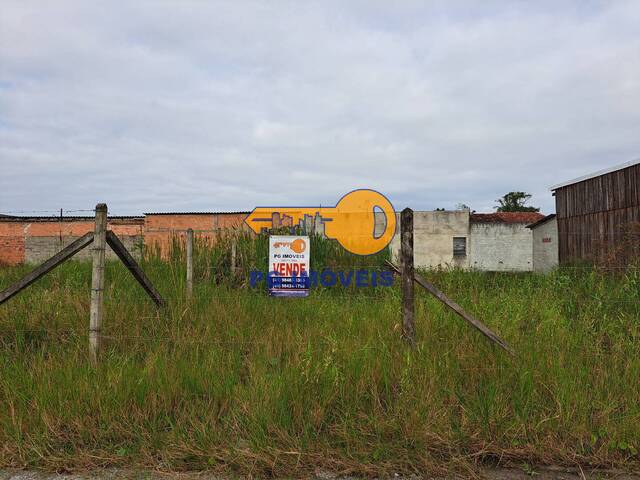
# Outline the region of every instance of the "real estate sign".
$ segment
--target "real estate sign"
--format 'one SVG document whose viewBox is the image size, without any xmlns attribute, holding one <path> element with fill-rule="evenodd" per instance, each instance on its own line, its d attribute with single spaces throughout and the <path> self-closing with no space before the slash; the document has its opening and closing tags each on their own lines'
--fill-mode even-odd
<svg viewBox="0 0 640 480">
<path fill-rule="evenodd" d="M 268 285 L 270 296 L 308 296 L 310 282 L 309 278 L 310 264 L 310 244 L 308 236 L 269 236 L 269 252 Z"/>
</svg>

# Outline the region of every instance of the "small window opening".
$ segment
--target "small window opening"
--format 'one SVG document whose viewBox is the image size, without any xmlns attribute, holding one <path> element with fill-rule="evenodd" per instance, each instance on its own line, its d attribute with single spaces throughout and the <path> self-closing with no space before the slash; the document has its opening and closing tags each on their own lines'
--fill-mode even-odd
<svg viewBox="0 0 640 480">
<path fill-rule="evenodd" d="M 462 256 L 466 256 L 466 237 L 453 237 L 453 256 L 456 257 Z"/>
</svg>

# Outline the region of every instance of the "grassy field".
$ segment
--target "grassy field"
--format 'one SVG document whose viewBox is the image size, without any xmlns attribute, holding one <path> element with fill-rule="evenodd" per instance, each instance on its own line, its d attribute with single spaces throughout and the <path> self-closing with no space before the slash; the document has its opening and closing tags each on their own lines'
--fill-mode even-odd
<svg viewBox="0 0 640 480">
<path fill-rule="evenodd" d="M 300 476 L 320 470 L 367 475 L 417 472 L 437 473 L 469 471 L 486 464 L 529 465 L 551 463 L 637 468 L 640 462 L 640 270 L 608 275 L 586 269 L 568 269 L 545 276 L 530 274 L 493 274 L 455 271 L 426 273 L 427 277 L 511 344 L 519 356 L 510 358 L 424 292 L 416 290 L 418 348 L 412 352 L 399 340 L 400 298 L 399 288 L 353 289 L 316 289 L 308 299 L 273 299 L 247 287 L 247 270 L 266 255 L 265 243 L 244 242 L 239 250 L 245 265 L 234 280 L 221 275 L 226 258 L 223 249 L 199 249 L 194 301 L 184 300 L 184 269 L 176 252 L 171 262 L 145 261 L 145 270 L 169 304 L 159 312 L 120 264 L 108 263 L 106 285 L 105 346 L 98 368 L 91 367 L 87 350 L 90 280 L 90 264 L 67 263 L 22 294 L 0 307 L 0 466 L 67 470 L 114 466 L 180 471 L 198 469 L 259 476 Z M 382 258 L 341 259 L 331 246 L 315 248 L 316 267 L 380 263 Z M 28 271 L 26 267 L 0 268 L 0 290 Z"/>
</svg>

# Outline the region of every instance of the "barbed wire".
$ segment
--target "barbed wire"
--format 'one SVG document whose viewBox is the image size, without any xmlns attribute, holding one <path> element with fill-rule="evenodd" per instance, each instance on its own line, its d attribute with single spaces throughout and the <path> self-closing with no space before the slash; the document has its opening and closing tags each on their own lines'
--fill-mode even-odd
<svg viewBox="0 0 640 480">
<path fill-rule="evenodd" d="M 52 215 L 56 214 L 58 215 L 60 214 L 60 210 L 15 210 L 11 211 L 3 210 L 0 213 L 1 214 L 16 214 L 37 213 L 51 213 Z"/>
<path fill-rule="evenodd" d="M 430 275 L 447 274 L 457 271 L 464 271 L 468 273 L 507 274 L 516 274 L 539 273 L 531 269 L 508 269 L 494 270 L 478 265 L 466 265 L 458 266 L 453 262 L 442 266 L 414 266 L 415 270 Z M 640 265 L 615 265 L 588 264 L 582 265 L 555 265 L 554 269 L 559 272 L 566 270 L 588 270 L 592 271 L 625 270 L 631 272 L 640 271 Z M 391 268 L 382 264 L 338 264 L 329 260 L 324 262 L 322 268 L 314 270 L 321 274 L 323 270 L 338 269 L 342 271 L 356 271 L 360 269 L 379 269 L 394 272 Z M 206 263 L 207 256 L 202 253 L 194 252 L 195 269 L 205 268 L 204 269 L 217 267 L 229 271 L 230 267 L 225 261 Z M 165 264 L 184 268 L 183 261 L 178 262 L 174 259 L 157 256 L 152 254 L 141 261 L 152 263 L 158 261 Z M 239 274 L 246 274 L 252 271 L 268 272 L 267 268 L 237 264 L 235 268 Z M 2 247 L 2 240 L 8 238 L 22 239 L 24 236 L 0 236 L 0 247 Z M 79 262 L 86 263 L 87 259 L 81 256 L 71 259 Z M 25 265 L 37 266 L 37 261 Z M 116 262 L 115 258 L 111 257 L 106 260 Z M 209 275 L 215 276 L 217 272 L 213 271 Z M 233 274 L 227 273 L 223 277 L 229 277 Z M 198 260 L 204 257 L 204 261 Z M 47 259 L 42 257 L 42 261 Z"/>
<path fill-rule="evenodd" d="M 599 237 L 614 237 L 631 238 L 640 237 L 640 232 L 636 233 L 632 233 L 618 232 L 603 234 L 583 232 L 566 232 L 563 234 L 567 235 Z M 155 228 L 153 229 L 144 228 L 141 234 L 154 233 L 185 234 L 190 230 L 186 229 L 176 229 L 172 228 L 160 229 Z M 240 229 L 229 227 L 220 227 L 212 229 L 192 229 L 193 233 L 214 233 L 227 232 L 231 233 Z M 370 235 L 350 235 L 350 238 L 362 237 L 363 238 L 370 238 Z M 433 233 L 432 235 L 442 237 L 442 234 Z M 53 216 L 48 217 L 42 217 L 45 218 L 60 218 Z M 242 229 L 242 231 L 248 233 L 251 231 Z M 13 219 L 9 218 L 4 220 L 10 221 Z M 7 236 L 0 234 L 0 238 Z M 110 218 L 118 218 L 116 215 Z M 465 238 L 473 238 L 472 235 Z M 323 237 L 328 240 L 333 240 L 329 238 Z M 119 216 L 123 218 L 128 216 Z M 69 219 L 74 217 L 65 217 Z M 416 243 L 415 238 L 413 243 Z M 452 238 L 455 236 L 453 233 Z M 557 238 L 556 243 L 559 241 Z M 16 217 L 18 220 L 20 217 Z"/>
<path fill-rule="evenodd" d="M 78 212 L 95 212 L 95 208 L 93 209 L 67 209 L 61 208 L 63 209 L 47 210 L 0 210 L 0 214 L 12 214 L 35 213 L 48 213 L 55 214 L 59 215 L 62 210 L 63 213 Z"/>
<path fill-rule="evenodd" d="M 64 215 L 71 213 L 87 213 L 87 216 L 95 216 L 95 209 L 61 209 L 55 210 L 0 210 L 0 215 L 15 216 L 16 220 L 22 217 L 28 218 L 33 216 L 34 219 L 41 218 L 60 217 L 61 213 Z M 144 218 L 144 215 L 134 215 L 128 214 L 128 215 L 111 212 L 109 212 L 108 217 L 110 218 L 125 217 Z M 74 216 L 72 215 L 66 217 L 73 218 Z M 49 214 L 47 215 L 39 215 L 41 214 Z M 29 214 L 35 214 L 33 215 L 27 215 Z"/>
<path fill-rule="evenodd" d="M 193 228 L 191 229 L 181 227 L 165 227 L 145 228 L 143 233 L 186 233 L 191 230 L 195 233 L 218 233 L 222 231 L 241 231 L 249 233 L 251 229 L 243 223 L 236 225 L 223 226 L 210 228 Z M 583 236 L 606 237 L 640 237 L 640 232 L 611 231 L 602 232 L 562 231 L 556 236 L 560 237 L 567 235 Z M 51 213 L 44 218 L 60 217 L 60 210 L 14 210 L 12 211 L 0 211 L 0 215 L 13 214 L 40 213 Z M 63 209 L 62 213 L 94 213 L 96 209 Z M 413 233 L 421 236 L 430 235 L 438 236 L 442 237 L 444 235 L 436 232 L 422 231 L 416 228 Z M 115 215 L 110 213 L 109 217 L 113 218 L 122 217 L 138 217 L 143 218 L 143 215 Z M 368 234 L 358 235 L 350 235 L 350 237 L 359 237 L 368 238 L 372 235 Z M 322 232 L 308 231 L 302 233 L 322 235 Z M 285 226 L 275 228 L 298 228 L 298 226 Z M 472 238 L 474 234 L 467 234 L 467 238 Z M 452 237 L 459 234 L 455 232 L 451 232 Z"/>
<path fill-rule="evenodd" d="M 398 286 L 397 279 L 390 285 L 383 285 L 379 278 L 376 285 L 371 285 L 368 278 L 367 285 L 358 286 L 354 275 L 348 285 L 341 284 L 340 276 L 336 276 L 336 281 L 324 286 L 320 280 L 315 284 L 310 285 L 309 295 L 302 297 L 311 301 L 319 300 L 344 299 L 356 302 L 360 300 L 375 300 L 386 301 L 393 297 L 398 295 L 399 290 L 392 287 Z M 197 293 L 201 286 L 211 286 L 222 289 L 222 292 L 207 290 L 210 302 L 234 300 L 241 302 L 258 298 L 262 299 L 273 298 L 269 295 L 266 279 L 256 282 L 256 286 L 251 286 L 245 277 L 240 277 L 246 281 L 239 283 L 230 283 L 229 279 L 222 283 L 199 281 L 195 283 L 193 290 Z M 495 294 L 491 295 L 483 294 L 483 292 L 500 290 L 508 284 L 497 282 L 489 282 L 484 284 L 481 290 L 474 290 L 465 297 L 460 297 L 458 290 L 440 286 L 444 290 L 457 295 L 460 303 L 469 304 L 474 304 L 478 301 L 492 299 L 499 300 L 499 295 Z M 564 297 L 560 305 L 579 302 L 588 302 L 589 307 L 594 302 L 603 302 L 607 304 L 633 304 L 640 308 L 640 300 L 635 298 L 607 298 L 597 295 L 583 295 L 578 293 L 574 296 Z M 40 291 L 48 292 L 67 291 L 71 287 L 76 287 L 76 285 L 63 285 L 58 288 L 46 288 Z M 435 301 L 428 292 L 418 289 L 416 295 L 416 299 L 431 299 Z M 106 288 L 105 293 L 111 298 L 120 298 L 116 287 Z M 180 288 L 184 287 L 181 277 L 174 282 Z M 236 293 L 225 293 L 224 288 L 233 288 Z M 155 319 L 156 315 L 150 316 L 141 316 L 140 319 Z M 175 302 L 183 301 L 185 297 L 179 296 Z M 538 302 L 538 299 L 530 299 L 530 302 Z M 368 289 L 376 289 L 372 294 Z M 632 292 L 621 292 L 626 295 Z M 247 298 L 246 294 L 252 295 Z M 557 285 L 562 290 L 561 285 Z"/>
</svg>

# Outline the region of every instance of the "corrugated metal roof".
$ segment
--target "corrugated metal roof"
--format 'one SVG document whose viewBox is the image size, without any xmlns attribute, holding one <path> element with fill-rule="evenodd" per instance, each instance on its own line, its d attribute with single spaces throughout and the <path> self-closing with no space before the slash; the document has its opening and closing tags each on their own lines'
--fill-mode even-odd
<svg viewBox="0 0 640 480">
<path fill-rule="evenodd" d="M 472 213 L 470 216 L 470 223 L 496 223 L 517 224 L 522 223 L 529 224 L 534 223 L 544 218 L 544 215 L 538 212 L 497 212 L 493 213 Z"/>
<path fill-rule="evenodd" d="M 553 191 L 563 187 L 567 186 L 587 180 L 596 177 L 610 173 L 639 164 L 640 162 L 640 158 L 627 162 L 598 171 L 591 174 L 586 175 L 561 183 L 551 186 L 549 190 Z"/>
<path fill-rule="evenodd" d="M 556 214 L 549 214 L 543 218 L 531 224 L 527 225 L 526 229 L 527 228 L 534 228 L 545 223 L 550 220 L 551 220 L 556 217 Z"/>
</svg>

